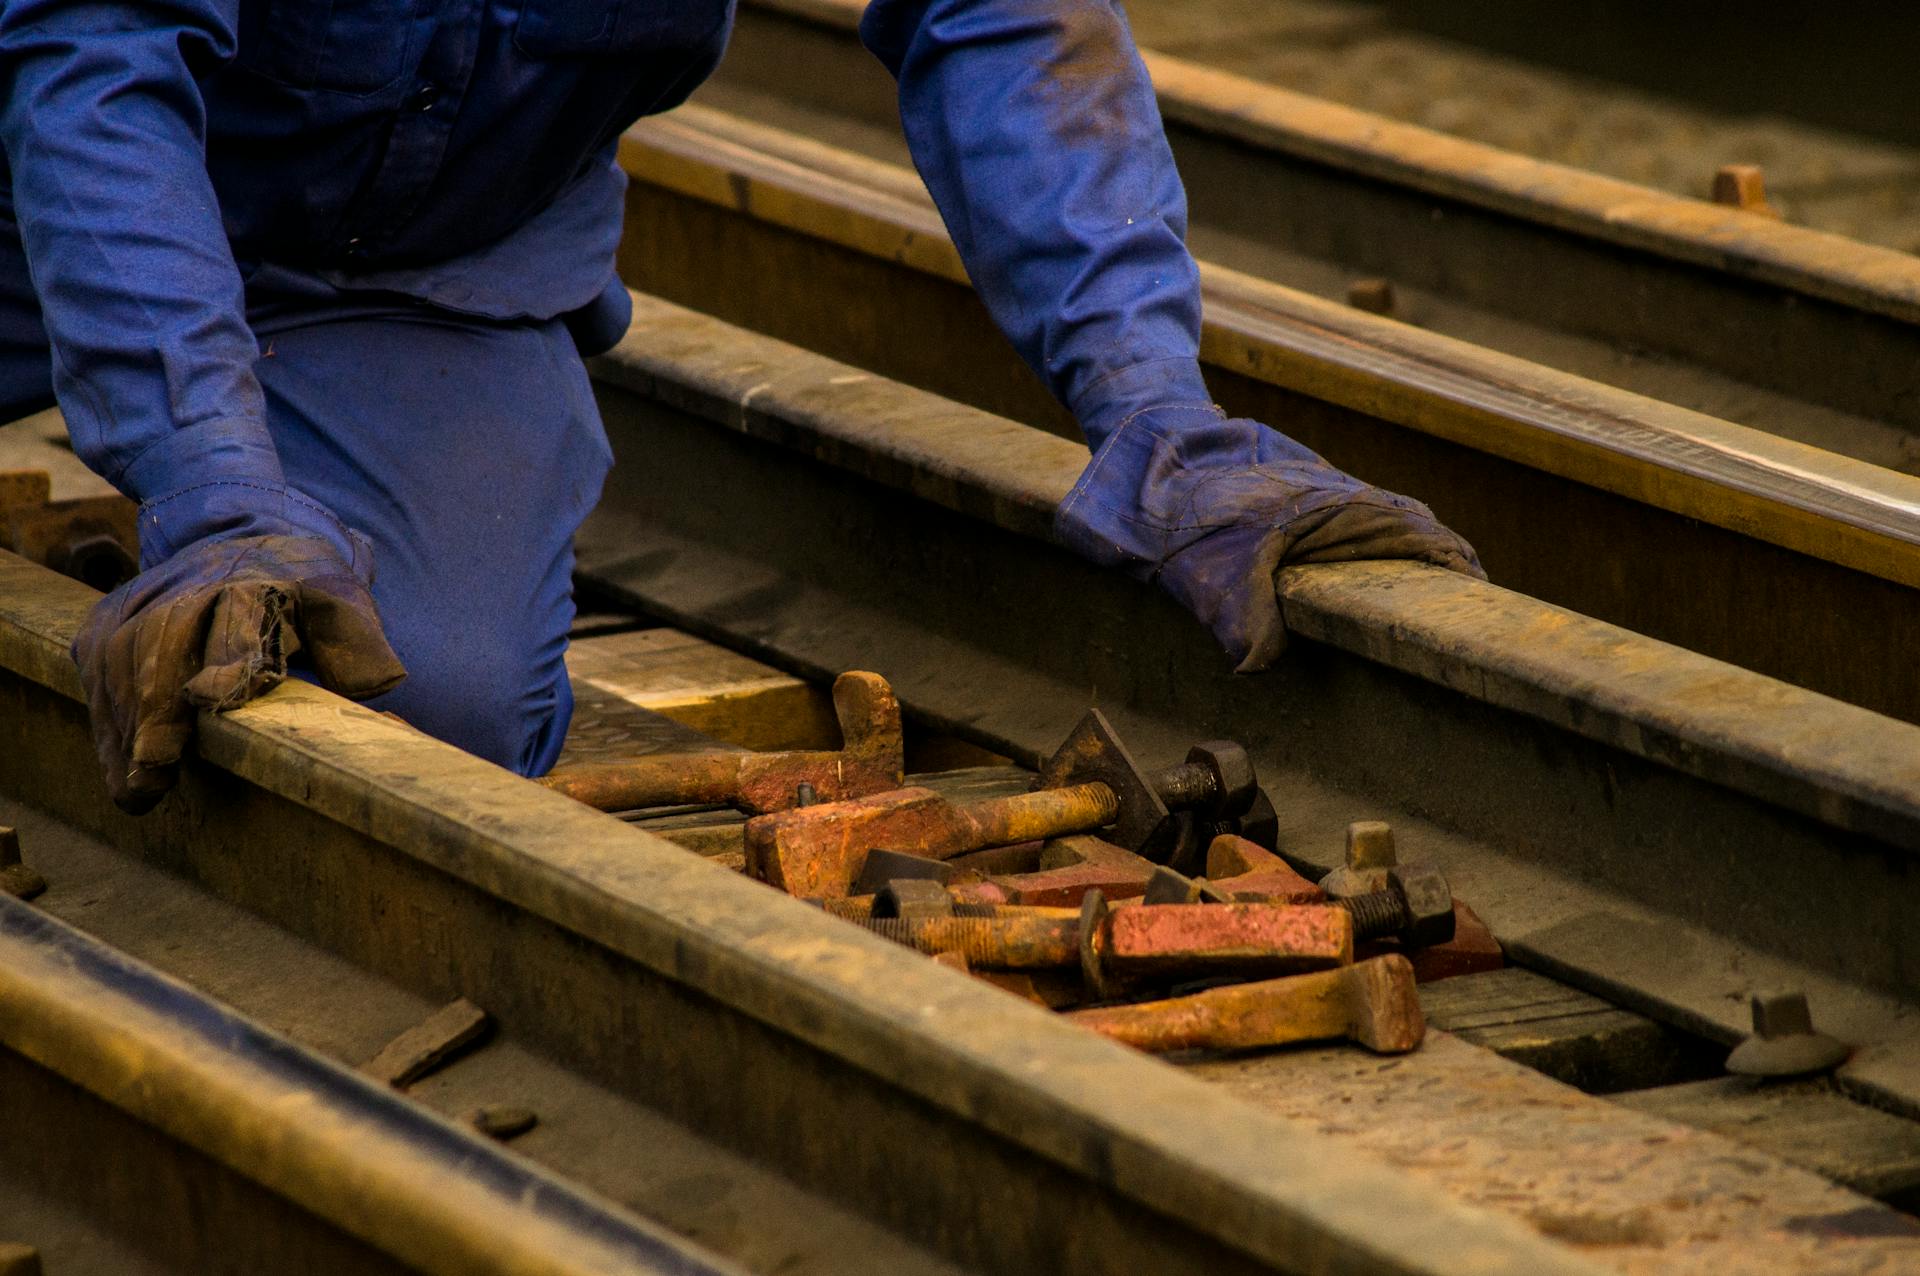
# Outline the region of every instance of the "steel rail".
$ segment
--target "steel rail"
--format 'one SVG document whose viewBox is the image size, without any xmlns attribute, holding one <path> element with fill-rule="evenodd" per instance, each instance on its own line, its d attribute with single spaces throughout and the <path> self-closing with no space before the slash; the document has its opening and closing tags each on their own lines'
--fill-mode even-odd
<svg viewBox="0 0 1920 1276">
<path fill-rule="evenodd" d="M 0 894 L 0 1051 L 38 1066 L 366 1245 L 356 1259 L 449 1276 L 582 1276 L 629 1272 L 684 1276 L 725 1276 L 742 1270 L 582 1193 L 470 1131 L 460 1129 L 392 1091 L 252 1023 L 227 1008 L 4 894 Z M 60 1161 L 43 1143 L 62 1138 L 56 1111 L 29 1112 L 11 1103 L 2 1165 Z M 179 1165 L 96 1165 L 86 1175 L 96 1183 L 62 1183 L 60 1189 L 83 1199 L 135 1172 L 160 1180 L 179 1174 Z M 245 1247 L 224 1230 L 256 1226 L 211 1208 L 200 1245 Z M 289 1226 L 286 1242 L 313 1244 L 314 1237 Z M 95 1147 L 95 1160 L 115 1158 L 114 1148 Z"/>
<path fill-rule="evenodd" d="M 615 454 L 626 455 L 580 545 L 583 571 L 680 623 L 801 671 L 880 665 L 913 711 L 1015 758 L 1042 757 L 1092 698 L 1151 749 L 1216 734 L 1253 747 L 1300 859 L 1328 864 L 1343 824 L 1360 812 L 1391 814 L 1462 879 L 1512 955 L 1729 1042 L 1744 1032 L 1744 993 L 1771 979 L 1808 985 L 1835 1029 L 1865 1044 L 1841 1075 L 1880 1100 L 1920 1111 L 1920 1039 L 1915 1026 L 1914 854 L 1920 850 L 1920 729 L 1480 582 L 1408 564 L 1301 569 L 1284 577 L 1281 595 L 1297 648 L 1273 674 L 1235 679 L 1202 630 L 1149 589 L 1084 566 L 1049 542 L 1050 513 L 1086 460 L 1085 448 L 643 296 L 632 333 L 595 367 Z"/>
<path fill-rule="evenodd" d="M 1476 545 L 1495 578 L 1523 592 L 1896 716 L 1920 721 L 1920 668 L 1908 656 L 1920 635 L 1920 480 L 1622 391 L 1223 270 L 1203 267 L 1208 306 L 1203 354 L 1215 392 L 1228 409 L 1278 423 L 1339 462 L 1385 485 L 1419 493 Z M 986 320 L 934 210 L 913 174 L 764 127 L 692 108 L 636 127 L 623 142 L 623 162 L 634 178 L 621 265 L 628 279 L 661 295 L 910 383 L 1071 436 L 1075 433 Z"/>
<path fill-rule="evenodd" d="M 1521 342 L 1519 353 L 1636 389 L 1727 415 L 1885 463 L 1912 463 L 1907 433 L 1920 423 L 1920 403 L 1907 373 L 1920 346 L 1920 262 L 1906 254 L 1466 141 L 1148 50 L 1145 55 L 1189 193 L 1194 239 L 1205 256 L 1342 298 L 1358 276 L 1392 280 L 1422 320 L 1485 343 Z M 751 0 L 741 7 L 731 50 L 704 99 L 716 104 L 795 113 L 809 128 L 893 159 L 900 154 L 892 83 L 855 37 L 861 0 Z M 1675 363 L 1709 374 L 1703 379 L 1675 378 Z M 1607 354 L 1565 340 L 1574 335 L 1597 341 Z"/>
<path fill-rule="evenodd" d="M 1592 1270 L 1582 1258 L 1513 1221 L 1475 1210 L 1329 1140 L 936 966 L 629 826 L 302 683 L 289 683 L 244 709 L 200 721 L 200 754 L 163 810 L 138 822 L 113 814 L 98 783 L 67 645 L 96 594 L 4 553 L 0 557 L 0 786 L 426 996 L 467 995 L 517 1036 L 691 1127 L 964 1262 L 991 1270 L 1539 1272 Z"/>
</svg>

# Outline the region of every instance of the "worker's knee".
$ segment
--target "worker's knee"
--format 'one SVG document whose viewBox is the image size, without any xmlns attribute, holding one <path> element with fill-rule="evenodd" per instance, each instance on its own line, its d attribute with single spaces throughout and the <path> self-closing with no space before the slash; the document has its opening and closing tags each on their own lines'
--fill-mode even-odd
<svg viewBox="0 0 1920 1276">
<path fill-rule="evenodd" d="M 374 702 L 374 707 L 393 712 L 418 729 L 522 775 L 544 775 L 558 755 L 572 715 L 573 702 L 563 660 L 537 651 L 552 644 L 497 641 L 461 645 L 458 650 L 401 652 L 409 673 L 401 685 Z"/>
</svg>

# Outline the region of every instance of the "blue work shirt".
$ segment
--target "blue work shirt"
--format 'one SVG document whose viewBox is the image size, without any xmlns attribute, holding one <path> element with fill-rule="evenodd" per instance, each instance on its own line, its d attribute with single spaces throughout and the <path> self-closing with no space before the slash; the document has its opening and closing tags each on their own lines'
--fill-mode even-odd
<svg viewBox="0 0 1920 1276">
<path fill-rule="evenodd" d="M 5 0 L 0 5 L 0 136 L 9 196 L 54 353 L 54 384 L 80 455 L 129 494 L 150 501 L 204 484 L 277 490 L 286 483 L 265 427 L 247 307 L 314 288 L 378 289 L 483 318 L 621 317 L 625 301 L 613 270 L 624 186 L 612 149 L 629 122 L 680 103 L 719 61 L 732 18 L 732 0 Z M 1198 370 L 1198 274 L 1183 245 L 1185 206 L 1149 84 L 1119 9 L 1108 0 L 875 0 L 861 27 L 866 42 L 898 78 L 907 140 L 982 296 L 1019 351 L 1081 420 L 1095 446 L 1124 416 L 1150 403 L 1207 401 Z M 173 501 L 172 543 L 193 539 L 192 502 Z"/>
</svg>

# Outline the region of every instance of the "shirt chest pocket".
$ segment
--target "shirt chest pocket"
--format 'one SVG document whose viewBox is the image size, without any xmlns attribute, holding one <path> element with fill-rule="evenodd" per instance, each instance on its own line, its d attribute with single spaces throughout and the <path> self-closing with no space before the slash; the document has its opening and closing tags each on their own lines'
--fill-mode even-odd
<svg viewBox="0 0 1920 1276">
<path fill-rule="evenodd" d="M 522 53 L 534 58 L 554 58 L 610 54 L 689 54 L 705 50 L 720 40 L 731 12 L 732 0 L 523 0 L 513 39 Z"/>
<path fill-rule="evenodd" d="M 412 14 L 411 0 L 240 0 L 237 66 L 293 87 L 370 94 L 396 81 L 405 69 Z"/>
</svg>

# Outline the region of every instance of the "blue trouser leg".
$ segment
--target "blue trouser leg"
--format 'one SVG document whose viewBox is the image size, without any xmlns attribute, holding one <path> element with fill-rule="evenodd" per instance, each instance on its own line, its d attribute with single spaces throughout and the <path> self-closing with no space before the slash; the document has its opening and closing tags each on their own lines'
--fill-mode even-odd
<svg viewBox="0 0 1920 1276">
<path fill-rule="evenodd" d="M 559 754 L 573 706 L 563 659 L 572 616 L 572 536 L 595 502 L 611 458 L 581 361 L 563 322 L 500 324 L 460 318 L 404 301 L 355 300 L 314 294 L 284 299 L 252 317 L 266 355 L 255 366 L 267 395 L 268 421 L 289 480 L 371 539 L 376 554 L 374 592 L 390 642 L 409 670 L 404 684 L 374 702 L 429 733 L 524 774 L 542 774 Z M 19 242 L 0 196 L 0 423 L 51 406 L 51 358 Z"/>
<path fill-rule="evenodd" d="M 269 424 L 289 482 L 324 504 L 374 542 L 375 592 L 389 640 L 409 671 L 405 683 L 373 702 L 427 732 L 524 774 L 544 774 L 560 751 L 573 706 L 563 658 L 574 612 L 571 591 L 573 533 L 596 503 L 611 457 L 581 360 L 563 323 L 486 324 L 403 303 L 396 307 L 320 307 L 255 321 L 266 353 L 256 367 L 267 396 Z"/>
</svg>

